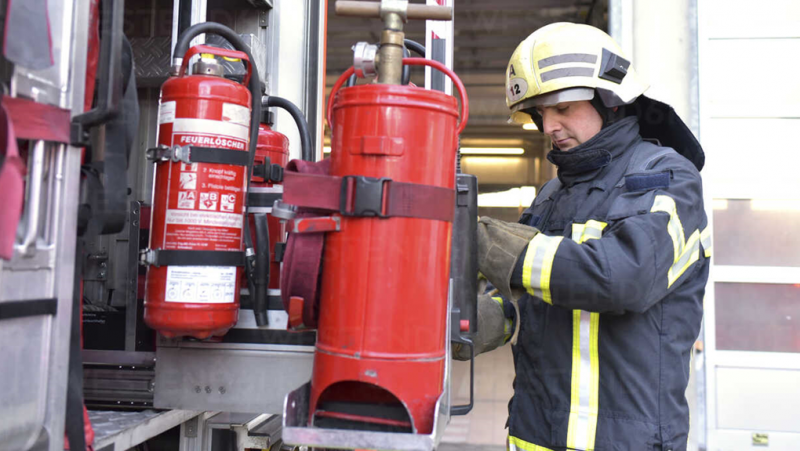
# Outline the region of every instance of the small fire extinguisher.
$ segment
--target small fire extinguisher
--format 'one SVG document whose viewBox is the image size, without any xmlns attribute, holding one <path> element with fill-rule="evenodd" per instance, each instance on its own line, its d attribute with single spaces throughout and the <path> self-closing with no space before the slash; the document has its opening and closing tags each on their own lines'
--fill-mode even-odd
<svg viewBox="0 0 800 451">
<path fill-rule="evenodd" d="M 240 281 L 246 261 L 247 223 L 247 196 L 257 141 L 260 106 L 258 75 L 247 47 L 233 31 L 219 24 L 203 23 L 186 29 L 176 46 L 171 78 L 162 86 L 159 110 L 159 146 L 147 152 L 156 165 L 149 248 L 142 255 L 142 262 L 148 265 L 145 292 L 144 322 L 167 337 L 190 336 L 201 339 L 221 335 L 236 324 L 238 318 Z M 224 70 L 215 57 L 237 58 L 245 64 L 247 71 L 242 84 L 224 78 Z M 238 51 L 200 45 L 187 49 L 191 39 L 201 33 L 216 33 L 230 41 Z M 192 75 L 187 74 L 188 63 L 195 54 L 201 56 L 192 67 Z"/>
</svg>

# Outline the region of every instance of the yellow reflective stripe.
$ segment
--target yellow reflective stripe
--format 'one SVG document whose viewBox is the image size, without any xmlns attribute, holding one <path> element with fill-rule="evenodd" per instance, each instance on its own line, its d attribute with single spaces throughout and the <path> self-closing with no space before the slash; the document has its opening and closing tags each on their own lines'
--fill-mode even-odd
<svg viewBox="0 0 800 451">
<path fill-rule="evenodd" d="M 538 241 L 537 238 L 542 234 L 537 234 L 529 243 L 524 260 L 522 277 L 523 287 L 525 287 L 529 294 L 541 298 L 541 293 L 536 291 L 532 286 L 533 261 L 536 254 Z"/>
<path fill-rule="evenodd" d="M 508 436 L 508 447 L 509 451 L 552 451 L 551 449 L 528 442 L 513 436 Z"/>
<path fill-rule="evenodd" d="M 511 336 L 511 330 L 512 322 L 509 318 L 505 318 L 504 325 L 504 342 L 507 342 Z M 502 309 L 503 305 L 503 297 L 496 296 L 491 298 L 498 303 Z"/>
<path fill-rule="evenodd" d="M 670 216 L 667 228 L 673 242 L 674 250 L 674 258 L 673 263 L 668 271 L 668 288 L 694 263 L 699 259 L 699 251 L 701 238 L 701 234 L 699 230 L 694 231 L 687 241 L 685 239 L 684 230 L 678 214 L 674 200 L 670 197 L 665 195 L 658 195 L 655 199 L 651 212 L 667 212 Z M 710 258 L 710 231 L 708 227 L 703 233 L 707 238 L 709 246 L 706 251 L 706 256 Z M 703 242 L 706 243 L 706 238 L 703 238 Z"/>
<path fill-rule="evenodd" d="M 599 354 L 598 349 L 599 327 L 599 313 L 594 313 L 578 310 L 573 310 L 573 344 L 571 394 L 571 402 L 567 438 L 567 448 L 593 451 L 596 433 L 599 402 Z"/>
<path fill-rule="evenodd" d="M 580 330 L 581 310 L 573 310 L 572 364 L 571 385 L 571 397 L 569 418 L 567 440 L 567 446 L 573 448 L 575 447 L 578 417 L 578 411 L 580 403 L 579 397 L 580 387 Z"/>
<path fill-rule="evenodd" d="M 558 246 L 563 238 L 562 236 L 553 237 L 538 233 L 530 242 L 528 246 L 523 264 L 523 272 L 522 277 L 523 285 L 530 294 L 541 299 L 549 304 L 552 304 L 550 288 L 550 282 L 553 262 Z"/>
<path fill-rule="evenodd" d="M 587 450 L 593 449 L 595 443 L 599 406 L 599 350 L 598 346 L 599 336 L 599 313 L 591 313 L 590 346 L 591 370 L 589 413 L 589 420 L 587 428 Z"/>
<path fill-rule="evenodd" d="M 593 450 L 596 436 L 597 420 L 599 404 L 599 353 L 598 349 L 599 329 L 599 313 L 594 313 L 578 310 L 573 310 L 573 344 L 571 394 L 571 402 L 567 438 L 567 446 L 574 449 Z M 572 233 L 572 240 L 580 244 L 592 239 L 600 239 L 607 223 L 591 220 L 584 224 L 573 224 Z"/>
<path fill-rule="evenodd" d="M 712 251 L 711 228 L 709 225 L 707 228 L 702 231 L 701 236 L 701 244 L 704 250 L 704 254 L 706 258 L 710 258 Z"/>
</svg>

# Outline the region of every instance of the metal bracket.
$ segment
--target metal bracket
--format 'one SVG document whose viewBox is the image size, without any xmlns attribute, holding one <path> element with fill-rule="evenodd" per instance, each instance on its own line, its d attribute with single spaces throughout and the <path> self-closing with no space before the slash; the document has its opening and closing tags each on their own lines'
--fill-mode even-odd
<svg viewBox="0 0 800 451">
<path fill-rule="evenodd" d="M 297 208 L 296 206 L 285 203 L 280 200 L 275 200 L 272 209 L 272 216 L 276 217 L 283 220 L 290 220 L 295 218 L 297 214 Z"/>
<path fill-rule="evenodd" d="M 198 427 L 198 417 L 195 417 L 185 422 L 185 426 L 184 435 L 191 438 L 197 437 Z"/>
<path fill-rule="evenodd" d="M 172 145 L 174 146 L 159 145 L 159 146 L 152 148 L 146 150 L 146 155 L 148 160 L 155 162 L 163 161 L 182 162 L 186 164 L 192 164 L 191 159 L 191 151 L 190 146 L 184 146 Z"/>
<path fill-rule="evenodd" d="M 323 217 L 298 218 L 291 221 L 290 224 L 289 229 L 291 233 L 319 233 L 339 231 L 341 230 L 341 218 L 337 216 L 325 216 Z"/>
</svg>

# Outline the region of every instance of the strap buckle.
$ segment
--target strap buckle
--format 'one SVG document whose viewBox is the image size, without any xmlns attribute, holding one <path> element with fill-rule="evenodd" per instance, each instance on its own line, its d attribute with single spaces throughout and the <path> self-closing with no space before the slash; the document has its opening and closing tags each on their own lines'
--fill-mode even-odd
<svg viewBox="0 0 800 451">
<path fill-rule="evenodd" d="M 165 162 L 169 161 L 176 162 L 182 162 L 186 164 L 192 164 L 191 157 L 191 146 L 186 145 L 184 146 L 174 145 L 170 147 L 162 144 L 156 147 L 147 149 L 146 154 L 148 160 L 156 162 Z"/>
<path fill-rule="evenodd" d="M 362 176 L 343 176 L 341 184 L 340 203 L 339 213 L 345 216 L 374 217 L 385 218 L 389 217 L 384 214 L 383 201 L 385 189 L 384 182 L 392 182 L 392 179 L 383 177 L 377 178 Z M 348 209 L 349 202 L 352 194 L 353 199 L 351 205 L 353 209 Z M 350 191 L 351 179 L 353 182 L 353 189 Z"/>
</svg>

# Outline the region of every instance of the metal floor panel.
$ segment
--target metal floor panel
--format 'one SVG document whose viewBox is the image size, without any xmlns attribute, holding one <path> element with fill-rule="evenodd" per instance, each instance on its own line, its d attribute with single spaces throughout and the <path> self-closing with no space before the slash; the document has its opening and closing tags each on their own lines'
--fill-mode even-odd
<svg viewBox="0 0 800 451">
<path fill-rule="evenodd" d="M 158 411 L 154 410 L 147 410 L 135 412 L 123 411 L 90 410 L 89 415 L 92 426 L 95 432 L 94 449 L 101 451 L 123 451 L 135 446 L 168 430 L 202 413 L 197 411 L 175 410 Z"/>
</svg>

